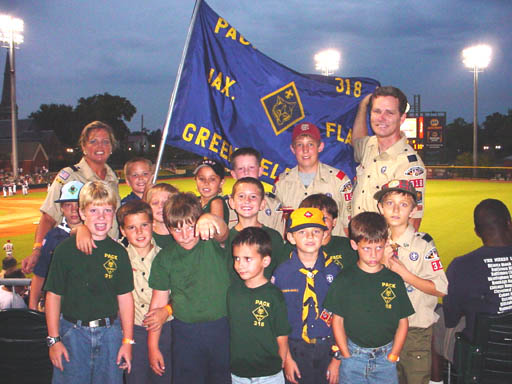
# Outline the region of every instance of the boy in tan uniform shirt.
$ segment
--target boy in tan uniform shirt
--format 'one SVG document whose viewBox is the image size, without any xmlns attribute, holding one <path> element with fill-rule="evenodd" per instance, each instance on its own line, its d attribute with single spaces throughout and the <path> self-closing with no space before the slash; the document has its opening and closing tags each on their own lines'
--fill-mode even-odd
<svg viewBox="0 0 512 384">
<path fill-rule="evenodd" d="M 312 123 L 304 122 L 296 125 L 293 130 L 291 149 L 297 160 L 298 165 L 290 170 L 279 175 L 275 183 L 274 192 L 285 208 L 297 209 L 303 199 L 312 194 L 321 193 L 333 198 L 338 205 L 339 219 L 333 231 L 333 235 L 348 236 L 348 224 L 351 214 L 352 185 L 348 176 L 342 171 L 325 164 L 319 161 L 319 154 L 324 148 L 319 129 Z"/>
<path fill-rule="evenodd" d="M 391 270 L 401 276 L 405 283 L 409 298 L 416 312 L 409 317 L 409 329 L 404 347 L 398 365 L 400 383 L 421 384 L 428 384 L 430 379 L 432 326 L 439 317 L 434 311 L 438 298 L 444 296 L 447 292 L 448 282 L 432 237 L 426 233 L 416 232 L 414 228 L 408 221 L 416 209 L 417 192 L 411 182 L 407 180 L 393 180 L 383 185 L 374 196 L 378 203 L 379 210 L 385 218 L 390 230 L 390 240 L 387 244 L 383 263 Z"/>
</svg>

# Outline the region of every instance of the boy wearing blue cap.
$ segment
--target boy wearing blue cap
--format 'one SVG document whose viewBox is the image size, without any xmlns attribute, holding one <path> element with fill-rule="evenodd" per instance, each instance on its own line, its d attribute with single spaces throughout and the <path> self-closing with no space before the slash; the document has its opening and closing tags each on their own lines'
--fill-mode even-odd
<svg viewBox="0 0 512 384">
<path fill-rule="evenodd" d="M 337 383 L 340 363 L 339 356 L 332 353 L 333 340 L 331 326 L 331 314 L 324 309 L 322 305 L 327 293 L 329 285 L 340 271 L 340 267 L 321 249 L 322 243 L 327 235 L 327 229 L 322 211 L 317 208 L 297 208 L 290 216 L 291 223 L 287 235 L 288 240 L 296 247 L 293 251 L 289 260 L 285 261 L 275 270 L 272 281 L 284 294 L 288 312 L 288 319 L 292 329 L 289 338 L 289 346 L 290 350 L 284 363 L 285 374 L 288 382 L 297 383 Z"/>
<path fill-rule="evenodd" d="M 78 210 L 78 201 L 79 193 L 83 185 L 81 181 L 72 181 L 65 184 L 61 189 L 60 198 L 54 202 L 59 203 L 63 218 L 60 224 L 48 232 L 42 243 L 41 255 L 34 269 L 34 275 L 32 279 L 29 300 L 29 309 L 37 310 L 43 286 L 47 276 L 51 260 L 55 249 L 60 242 L 70 236 L 71 230 L 81 223 L 81 221 Z"/>
</svg>

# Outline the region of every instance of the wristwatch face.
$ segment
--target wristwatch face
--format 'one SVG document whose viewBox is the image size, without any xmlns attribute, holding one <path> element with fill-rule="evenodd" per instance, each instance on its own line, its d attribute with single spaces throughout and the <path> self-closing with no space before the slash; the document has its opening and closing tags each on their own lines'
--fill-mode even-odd
<svg viewBox="0 0 512 384">
<path fill-rule="evenodd" d="M 47 336 L 46 340 L 47 344 L 48 347 L 54 346 L 53 345 L 61 340 L 61 338 L 60 336 L 56 337 Z"/>
</svg>

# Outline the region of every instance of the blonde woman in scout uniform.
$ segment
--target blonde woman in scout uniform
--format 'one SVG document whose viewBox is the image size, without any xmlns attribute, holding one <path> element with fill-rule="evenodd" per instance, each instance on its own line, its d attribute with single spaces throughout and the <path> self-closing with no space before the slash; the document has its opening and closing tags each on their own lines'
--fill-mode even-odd
<svg viewBox="0 0 512 384">
<path fill-rule="evenodd" d="M 385 184 L 394 179 L 403 179 L 412 181 L 414 186 L 419 193 L 417 208 L 409 222 L 418 230 L 424 210 L 424 198 L 426 178 L 426 170 L 420 157 L 408 143 L 405 135 L 400 132 L 400 126 L 406 119 L 407 99 L 400 89 L 391 86 L 379 87 L 371 94 L 366 96 L 360 103 L 354 124 L 352 139 L 355 161 L 360 163 L 357 170 L 352 199 L 352 216 L 365 211 L 378 212 L 377 203 L 372 196 Z M 374 136 L 369 137 L 366 122 L 368 105 L 370 108 L 370 121 Z"/>
<path fill-rule="evenodd" d="M 54 202 L 59 198 L 63 185 L 71 181 L 77 180 L 85 184 L 89 181 L 103 181 L 112 189 L 117 200 L 116 209 L 120 204 L 120 199 L 118 185 L 118 179 L 114 171 L 107 165 L 107 161 L 117 143 L 114 136 L 112 128 L 108 125 L 100 121 L 93 121 L 84 127 L 79 139 L 79 143 L 83 153 L 83 157 L 78 164 L 62 169 L 58 174 L 48 191 L 47 197 L 40 209 L 41 217 L 36 232 L 32 254 L 22 261 L 22 268 L 25 273 L 31 273 L 41 253 L 42 242 L 49 230 L 62 221 L 62 214 L 58 205 Z M 119 233 L 115 219 L 108 236 L 117 238 Z"/>
</svg>

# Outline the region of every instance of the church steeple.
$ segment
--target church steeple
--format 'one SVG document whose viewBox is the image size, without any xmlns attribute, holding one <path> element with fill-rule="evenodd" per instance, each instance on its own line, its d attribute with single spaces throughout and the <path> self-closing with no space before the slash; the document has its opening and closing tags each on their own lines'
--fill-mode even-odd
<svg viewBox="0 0 512 384">
<path fill-rule="evenodd" d="M 11 72 L 10 65 L 10 57 L 7 51 L 6 60 L 2 93 L 2 97 L 0 105 L 0 120 L 11 120 L 11 91 L 10 70 Z M 17 107 L 16 110 L 17 113 Z"/>
</svg>

